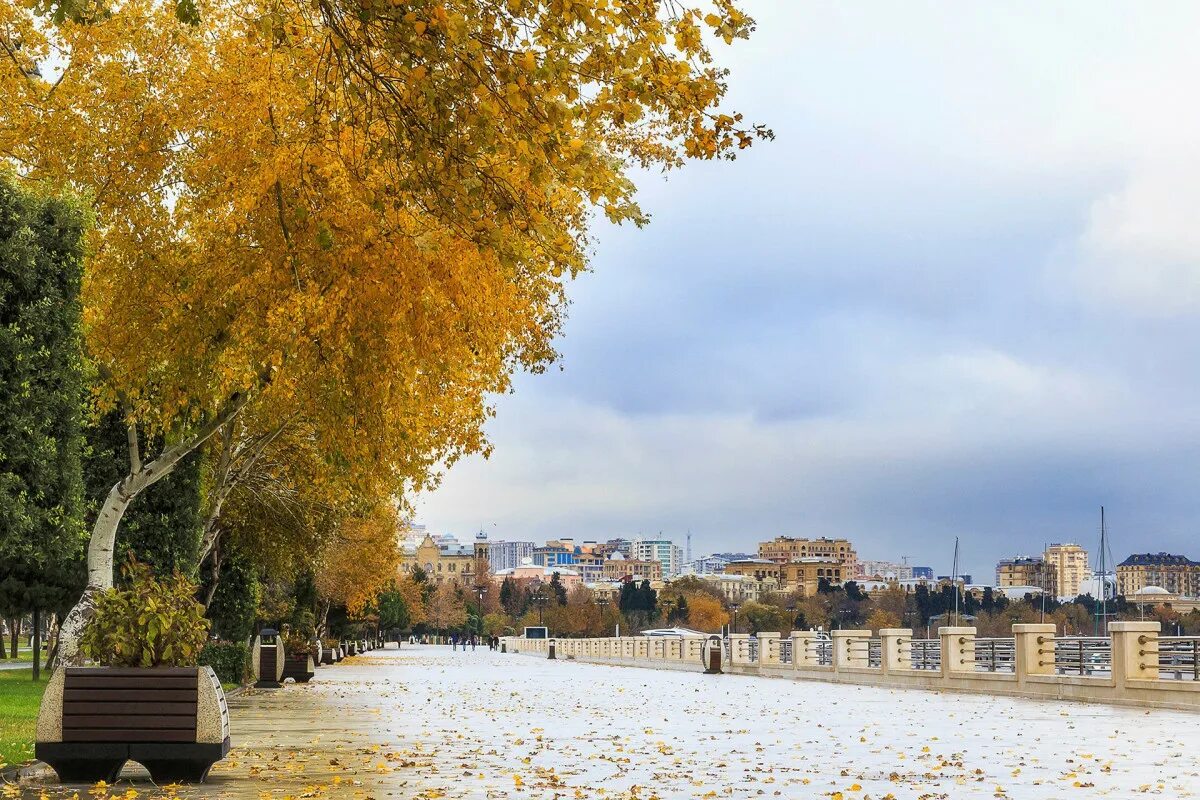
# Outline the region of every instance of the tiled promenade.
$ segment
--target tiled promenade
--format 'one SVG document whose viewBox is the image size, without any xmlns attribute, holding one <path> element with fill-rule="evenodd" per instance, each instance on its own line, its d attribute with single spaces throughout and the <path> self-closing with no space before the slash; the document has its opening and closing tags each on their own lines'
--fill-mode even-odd
<svg viewBox="0 0 1200 800">
<path fill-rule="evenodd" d="M 233 697 L 234 751 L 204 786 L 178 789 L 177 797 L 283 798 L 623 798 L 839 798 L 843 800 L 1005 798 L 1028 800 L 1071 797 L 1200 797 L 1200 720 L 1190 713 L 959 695 L 598 665 L 432 647 L 395 650 L 394 646 L 321 670 L 310 685 Z M 112 797 L 133 789 L 142 799 L 170 794 L 137 777 L 142 771 L 129 767 L 133 782 L 110 787 Z M 24 786 L 21 794 L 35 798 L 43 789 L 62 797 L 54 786 Z M 86 799 L 88 787 L 70 787 Z"/>
</svg>

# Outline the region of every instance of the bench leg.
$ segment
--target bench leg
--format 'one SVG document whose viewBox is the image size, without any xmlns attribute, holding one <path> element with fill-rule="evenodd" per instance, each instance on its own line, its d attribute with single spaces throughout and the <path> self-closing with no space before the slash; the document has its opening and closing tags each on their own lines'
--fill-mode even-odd
<svg viewBox="0 0 1200 800">
<path fill-rule="evenodd" d="M 139 761 L 149 772 L 153 781 L 160 786 L 173 783 L 199 783 L 204 781 L 215 762 L 204 760 L 180 759 L 144 759 Z"/>
<path fill-rule="evenodd" d="M 141 764 L 149 771 L 154 782 L 160 785 L 171 783 L 199 783 L 206 778 L 212 766 L 229 752 L 230 743 L 227 737 L 222 744 L 190 743 L 150 743 L 130 745 L 129 758 Z"/>
<path fill-rule="evenodd" d="M 121 744 L 99 743 L 36 743 L 35 756 L 53 768 L 61 783 L 95 783 L 101 781 L 108 783 L 114 782 L 128 758 L 128 746 Z"/>
</svg>

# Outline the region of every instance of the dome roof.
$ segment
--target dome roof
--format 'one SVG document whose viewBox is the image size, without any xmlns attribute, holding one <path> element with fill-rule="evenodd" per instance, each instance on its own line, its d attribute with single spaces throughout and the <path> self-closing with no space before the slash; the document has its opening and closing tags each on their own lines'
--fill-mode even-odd
<svg viewBox="0 0 1200 800">
<path fill-rule="evenodd" d="M 1134 593 L 1136 595 L 1167 595 L 1171 593 L 1159 586 L 1149 585 Z"/>
</svg>

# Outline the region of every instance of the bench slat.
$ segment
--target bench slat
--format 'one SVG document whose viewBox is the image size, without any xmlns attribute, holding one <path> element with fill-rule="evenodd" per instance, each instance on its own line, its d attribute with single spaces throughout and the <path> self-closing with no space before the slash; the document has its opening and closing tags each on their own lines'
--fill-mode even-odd
<svg viewBox="0 0 1200 800">
<path fill-rule="evenodd" d="M 189 689 L 194 692 L 198 686 L 195 677 L 179 676 L 175 677 L 171 676 L 157 677 L 134 683 L 129 677 L 111 676 L 95 674 L 87 675 L 67 676 L 64 685 L 65 689 L 93 689 L 112 688 L 128 689 L 132 688 L 159 689 Z"/>
<path fill-rule="evenodd" d="M 196 691 L 183 689 L 97 689 L 93 688 L 85 689 L 64 688 L 64 701 L 98 701 L 121 702 L 137 701 L 150 702 L 196 702 Z"/>
<path fill-rule="evenodd" d="M 124 677 L 154 678 L 159 677 L 188 677 L 195 678 L 197 673 L 196 668 L 192 667 L 121 668 L 111 667 L 68 667 L 65 672 L 67 677 L 106 675 Z"/>
<path fill-rule="evenodd" d="M 63 717 L 63 731 L 82 729 L 132 730 L 147 729 L 174 729 L 195 731 L 196 724 L 195 715 L 133 715 L 118 717 L 107 715 L 72 715 Z"/>
<path fill-rule="evenodd" d="M 184 730 L 142 729 L 114 730 L 92 729 L 63 729 L 63 742 L 195 742 L 196 735 L 194 731 Z"/>
<path fill-rule="evenodd" d="M 139 702 L 135 703 L 121 702 L 84 702 L 67 700 L 64 704 L 63 712 L 65 716 L 84 715 L 108 715 L 114 717 L 120 717 L 134 715 L 185 715 L 196 716 L 196 702 Z"/>
</svg>

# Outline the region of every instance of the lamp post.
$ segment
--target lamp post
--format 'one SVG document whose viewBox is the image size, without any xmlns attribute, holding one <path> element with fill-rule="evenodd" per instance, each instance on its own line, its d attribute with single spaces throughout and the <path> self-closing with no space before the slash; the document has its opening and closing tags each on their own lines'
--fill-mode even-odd
<svg viewBox="0 0 1200 800">
<path fill-rule="evenodd" d="M 736 633 L 736 617 L 737 611 L 740 606 L 739 602 L 731 602 L 729 605 L 732 615 L 730 633 Z"/>
<path fill-rule="evenodd" d="M 481 637 L 483 633 L 483 618 L 484 614 L 483 607 L 483 598 L 487 591 L 487 586 L 480 584 L 476 586 L 478 601 L 477 611 L 478 625 L 478 633 Z"/>
<path fill-rule="evenodd" d="M 664 622 L 667 626 L 671 626 L 671 615 L 678 602 L 675 598 L 668 598 L 661 601 L 661 605 L 665 608 Z"/>
<path fill-rule="evenodd" d="M 543 587 L 539 587 L 535 592 L 532 598 L 533 602 L 537 606 L 539 614 L 539 626 L 544 625 L 544 607 L 548 599 Z"/>
<path fill-rule="evenodd" d="M 604 628 L 604 619 L 605 611 L 611 602 L 607 596 L 601 595 L 603 596 L 597 597 L 595 601 L 600 610 L 600 625 L 602 632 Z"/>
</svg>

